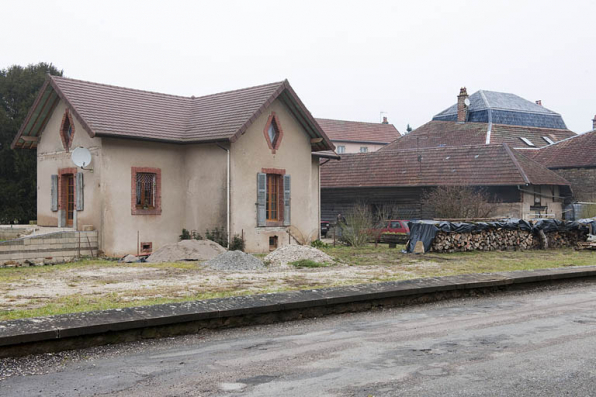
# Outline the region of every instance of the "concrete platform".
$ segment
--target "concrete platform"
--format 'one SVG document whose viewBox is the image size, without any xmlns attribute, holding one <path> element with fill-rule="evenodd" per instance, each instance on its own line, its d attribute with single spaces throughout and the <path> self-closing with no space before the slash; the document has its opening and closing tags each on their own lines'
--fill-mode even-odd
<svg viewBox="0 0 596 397">
<path fill-rule="evenodd" d="M 420 303 L 464 296 L 481 291 L 501 290 L 517 286 L 524 286 L 584 278 L 596 278 L 596 266 L 464 275 L 370 284 L 315 290 L 307 290 L 282 293 L 247 296 L 99 311 L 0 322 L 0 357 L 4 357 L 63 350 L 142 339 L 192 333 L 205 328 L 218 328 L 277 322 L 344 312 L 367 310 L 376 307 L 387 307 L 415 303 Z"/>
</svg>

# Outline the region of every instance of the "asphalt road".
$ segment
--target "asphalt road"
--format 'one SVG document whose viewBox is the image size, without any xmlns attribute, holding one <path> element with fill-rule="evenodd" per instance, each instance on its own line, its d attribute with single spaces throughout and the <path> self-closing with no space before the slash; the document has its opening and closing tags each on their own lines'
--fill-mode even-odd
<svg viewBox="0 0 596 397">
<path fill-rule="evenodd" d="M 265 326 L 210 332 L 184 337 L 1 361 L 0 396 L 74 396 L 85 395 L 148 396 L 458 396 L 490 395 L 495 396 L 596 396 L 596 283 L 578 282 L 557 287 L 547 287 L 531 291 L 500 294 L 411 307 L 337 316 Z"/>
</svg>

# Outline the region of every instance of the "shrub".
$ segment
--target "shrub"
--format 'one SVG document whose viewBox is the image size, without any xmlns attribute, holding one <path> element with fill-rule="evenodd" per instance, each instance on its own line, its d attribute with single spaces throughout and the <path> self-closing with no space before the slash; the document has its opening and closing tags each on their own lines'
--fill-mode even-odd
<svg viewBox="0 0 596 397">
<path fill-rule="evenodd" d="M 243 239 L 237 234 L 235 235 L 234 235 L 230 244 L 229 250 L 232 251 L 236 251 L 234 250 L 240 251 L 244 251 L 245 247 L 245 243 Z"/>
<path fill-rule="evenodd" d="M 356 247 L 366 245 L 373 235 L 373 216 L 368 205 L 361 203 L 355 205 L 345 217 L 345 222 L 340 223 L 339 225 L 341 229 L 341 240 L 347 244 Z"/>
<path fill-rule="evenodd" d="M 317 240 L 312 241 L 310 245 L 315 248 L 319 249 L 320 248 L 325 248 L 329 247 L 329 245 L 325 243 L 320 240 L 317 239 Z"/>
<path fill-rule="evenodd" d="M 180 236 L 179 234 L 179 239 L 182 240 L 188 240 L 192 239 L 192 235 L 191 234 L 188 230 L 183 228 L 182 230 L 182 234 Z"/>
<path fill-rule="evenodd" d="M 217 227 L 212 230 L 207 230 L 205 233 L 205 238 L 209 240 L 213 241 L 222 246 L 225 247 L 228 245 L 227 236 L 227 234 L 223 228 L 219 228 Z"/>
<path fill-rule="evenodd" d="M 423 207 L 432 213 L 434 218 L 453 219 L 464 219 L 487 218 L 495 214 L 498 208 L 499 202 L 494 200 L 485 190 L 466 186 L 440 186 L 424 193 L 421 200 Z"/>
</svg>

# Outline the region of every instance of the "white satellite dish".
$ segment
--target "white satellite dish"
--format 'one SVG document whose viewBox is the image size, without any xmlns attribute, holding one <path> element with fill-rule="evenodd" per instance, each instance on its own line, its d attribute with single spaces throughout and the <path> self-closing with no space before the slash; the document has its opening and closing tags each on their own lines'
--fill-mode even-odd
<svg viewBox="0 0 596 397">
<path fill-rule="evenodd" d="M 74 164 L 78 167 L 83 168 L 91 163 L 92 158 L 91 154 L 89 150 L 83 147 L 79 147 L 75 149 L 74 149 L 72 153 L 71 158 Z"/>
<path fill-rule="evenodd" d="M 467 107 L 469 107 L 471 102 L 470 102 L 469 98 L 465 98 L 464 102 Z"/>
</svg>

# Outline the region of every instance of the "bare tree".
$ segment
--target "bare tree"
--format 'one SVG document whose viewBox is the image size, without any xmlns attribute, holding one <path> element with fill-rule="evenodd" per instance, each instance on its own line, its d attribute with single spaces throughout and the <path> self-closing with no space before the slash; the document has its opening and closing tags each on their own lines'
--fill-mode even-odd
<svg viewBox="0 0 596 397">
<path fill-rule="evenodd" d="M 435 218 L 471 219 L 478 218 L 487 218 L 494 214 L 498 208 L 499 201 L 491 200 L 491 196 L 483 189 L 464 186 L 440 186 L 425 192 L 422 196 L 421 202 L 424 207 L 432 212 Z"/>
<path fill-rule="evenodd" d="M 341 230 L 342 234 L 341 238 L 346 244 L 357 247 L 365 245 L 371 240 L 374 226 L 373 215 L 369 205 L 364 203 L 358 203 L 352 207 L 350 211 L 345 216 L 345 223 L 340 223 Z"/>
</svg>

